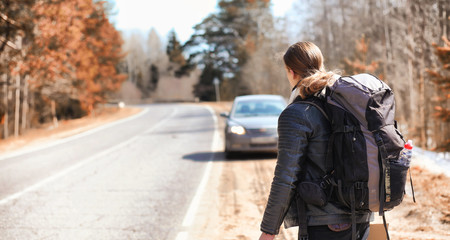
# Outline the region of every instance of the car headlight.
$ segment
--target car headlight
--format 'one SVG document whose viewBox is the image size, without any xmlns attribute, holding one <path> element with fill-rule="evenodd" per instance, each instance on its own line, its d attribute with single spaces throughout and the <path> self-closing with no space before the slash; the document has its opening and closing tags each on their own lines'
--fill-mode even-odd
<svg viewBox="0 0 450 240">
<path fill-rule="evenodd" d="M 230 132 L 238 135 L 244 135 L 246 132 L 244 128 L 245 127 L 239 126 L 231 126 L 230 128 Z"/>
</svg>

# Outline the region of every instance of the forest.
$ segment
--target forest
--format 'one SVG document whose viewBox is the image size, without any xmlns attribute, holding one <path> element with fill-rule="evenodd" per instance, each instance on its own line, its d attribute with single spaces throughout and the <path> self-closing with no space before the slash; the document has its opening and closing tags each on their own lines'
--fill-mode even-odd
<svg viewBox="0 0 450 240">
<path fill-rule="evenodd" d="M 366 72 L 374 74 L 390 85 L 396 96 L 396 115 L 401 132 L 421 147 L 438 151 L 450 151 L 450 82 L 449 1 L 443 0 L 319 0 L 296 0 L 292 8 L 284 17 L 275 17 L 271 11 L 271 0 L 218 0 L 216 10 L 194 26 L 194 33 L 185 43 L 179 42 L 175 30 L 162 38 L 152 29 L 148 34 L 119 32 L 110 21 L 110 2 L 91 0 L 0 0 L 0 109 L 3 138 L 21 133 L 32 127 L 45 122 L 88 115 L 100 104 L 123 97 L 132 97 L 145 100 L 155 99 L 162 84 L 192 82 L 191 94 L 203 102 L 216 100 L 213 79 L 219 79 L 221 100 L 231 100 L 236 96 L 246 94 L 289 94 L 289 86 L 285 78 L 281 56 L 289 45 L 298 41 L 313 41 L 323 50 L 326 68 L 342 75 L 348 75 Z"/>
<path fill-rule="evenodd" d="M 117 67 L 124 55 L 121 47 L 123 42 L 120 34 L 111 23 L 108 18 L 105 3 L 101 1 L 83 0 L 71 0 L 67 1 L 44 0 L 40 1 L 28 0 L 1 0 L 0 5 L 0 55 L 1 103 L 0 108 L 3 139 L 12 135 L 17 136 L 30 128 L 45 122 L 52 121 L 56 124 L 58 119 L 77 118 L 92 112 L 97 104 L 105 102 L 109 94 L 119 89 L 126 76 L 118 72 Z"/>
</svg>

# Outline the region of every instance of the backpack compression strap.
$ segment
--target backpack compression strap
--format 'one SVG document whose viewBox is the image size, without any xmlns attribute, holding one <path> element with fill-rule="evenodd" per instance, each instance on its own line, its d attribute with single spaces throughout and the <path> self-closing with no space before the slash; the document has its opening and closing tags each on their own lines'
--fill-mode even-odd
<svg viewBox="0 0 450 240">
<path fill-rule="evenodd" d="M 299 224 L 298 239 L 301 240 L 308 240 L 307 220 L 306 209 L 306 204 L 302 198 L 298 193 L 296 199 L 298 211 L 299 217 L 298 215 Z"/>
<path fill-rule="evenodd" d="M 380 186 L 380 202 L 379 215 L 382 216 L 383 220 L 383 224 L 385 228 L 387 239 L 390 240 L 385 217 L 384 207 L 384 203 L 390 201 L 390 196 L 391 192 L 390 185 L 390 166 L 388 162 L 387 161 L 387 151 L 384 143 L 379 133 L 378 132 L 374 132 L 375 141 L 378 146 L 379 151 L 382 165 L 382 173 Z"/>
<path fill-rule="evenodd" d="M 384 211 L 384 203 L 386 202 L 390 202 L 391 198 L 390 179 L 390 166 L 388 162 L 387 163 L 387 158 L 388 154 L 384 143 L 379 133 L 375 132 L 374 135 L 376 143 L 378 146 L 380 156 L 382 165 L 381 187 L 380 200 L 380 206 L 379 210 L 380 214 Z"/>
</svg>

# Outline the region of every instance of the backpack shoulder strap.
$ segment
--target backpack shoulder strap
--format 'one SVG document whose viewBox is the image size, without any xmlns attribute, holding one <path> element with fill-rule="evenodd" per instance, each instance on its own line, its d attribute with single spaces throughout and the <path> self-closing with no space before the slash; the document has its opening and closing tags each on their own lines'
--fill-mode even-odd
<svg viewBox="0 0 450 240">
<path fill-rule="evenodd" d="M 318 97 L 314 96 L 311 96 L 305 99 L 303 99 L 299 96 L 292 102 L 295 103 L 306 103 L 311 105 L 317 108 L 324 116 L 329 122 L 330 120 L 325 110 L 324 105 L 324 100 L 322 100 Z"/>
<path fill-rule="evenodd" d="M 302 99 L 299 95 L 293 102 L 292 104 L 305 103 L 314 106 L 320 111 L 330 124 L 331 124 L 331 120 L 329 116 L 325 110 L 326 110 L 326 103 L 324 99 L 320 98 L 317 96 L 311 96 L 305 99 Z M 334 134 L 332 133 L 329 140 L 326 157 L 324 178 L 332 174 L 334 171 L 332 155 L 332 148 L 334 140 Z"/>
</svg>

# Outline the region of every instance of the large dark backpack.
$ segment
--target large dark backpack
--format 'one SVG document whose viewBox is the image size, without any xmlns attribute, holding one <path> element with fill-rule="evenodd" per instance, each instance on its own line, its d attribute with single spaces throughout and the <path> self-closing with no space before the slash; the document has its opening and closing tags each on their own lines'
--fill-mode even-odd
<svg viewBox="0 0 450 240">
<path fill-rule="evenodd" d="M 390 210 L 401 203 L 403 199 L 408 168 L 398 163 L 399 155 L 404 146 L 405 141 L 398 130 L 394 119 L 395 113 L 395 102 L 393 92 L 384 82 L 369 74 L 361 74 L 353 76 L 341 77 L 332 85 L 326 88 L 326 101 L 315 98 L 303 100 L 314 105 L 324 112 L 331 124 L 332 133 L 329 140 L 326 165 L 327 177 L 326 182 L 332 185 L 332 199 L 351 210 L 352 216 L 352 239 L 355 239 L 356 225 L 356 212 L 378 212 L 383 218 L 388 238 L 384 211 Z M 327 185 L 322 183 L 321 186 Z"/>
</svg>

